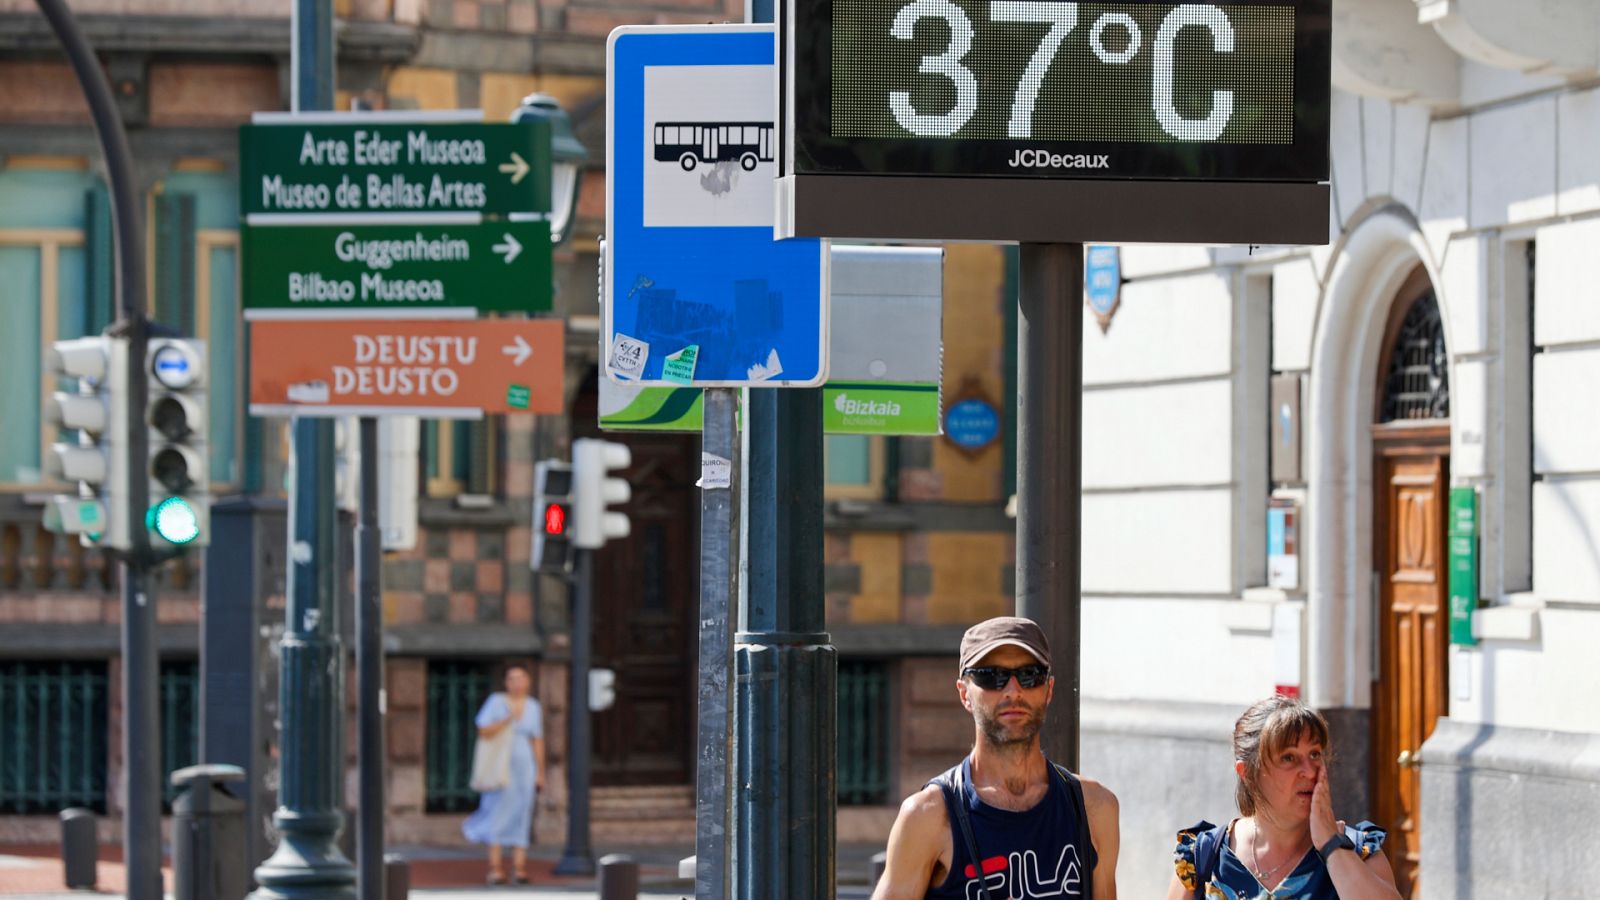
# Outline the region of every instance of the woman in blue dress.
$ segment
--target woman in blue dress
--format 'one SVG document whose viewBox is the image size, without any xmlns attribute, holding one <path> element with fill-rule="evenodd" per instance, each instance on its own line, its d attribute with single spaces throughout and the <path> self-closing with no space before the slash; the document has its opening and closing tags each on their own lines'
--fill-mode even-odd
<svg viewBox="0 0 1600 900">
<path fill-rule="evenodd" d="M 1291 697 L 1277 696 L 1255 703 L 1237 722 L 1232 739 L 1237 777 L 1236 802 L 1243 816 L 1221 827 L 1203 821 L 1179 832 L 1174 856 L 1175 872 L 1166 897 L 1170 900 L 1399 900 L 1392 869 L 1381 848 L 1386 832 L 1366 821 L 1352 828 L 1335 819 L 1330 798 L 1326 758 L 1330 751 L 1328 727 L 1322 716 Z"/>
<path fill-rule="evenodd" d="M 479 807 L 463 823 L 463 834 L 472 842 L 488 845 L 488 883 L 506 884 L 506 875 L 502 863 L 502 847 L 512 847 L 512 876 L 516 883 L 527 884 L 526 855 L 536 794 L 544 788 L 545 750 L 542 728 L 542 712 L 539 702 L 530 696 L 531 677 L 528 669 L 519 663 L 507 667 L 504 679 L 505 691 L 491 694 L 477 714 L 476 723 L 480 737 L 492 737 L 507 728 L 516 729 L 510 759 L 510 781 L 504 789 L 481 794 Z"/>
</svg>

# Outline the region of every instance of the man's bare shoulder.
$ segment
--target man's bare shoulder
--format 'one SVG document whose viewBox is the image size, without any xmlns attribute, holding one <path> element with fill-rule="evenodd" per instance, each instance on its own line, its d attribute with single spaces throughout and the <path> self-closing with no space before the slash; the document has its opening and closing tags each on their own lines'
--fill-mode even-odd
<svg viewBox="0 0 1600 900">
<path fill-rule="evenodd" d="M 920 837 L 926 835 L 937 835 L 947 831 L 949 827 L 948 815 L 942 789 L 937 784 L 929 784 L 906 798 L 900 806 L 899 817 L 905 828 L 908 836 Z"/>
<path fill-rule="evenodd" d="M 1101 811 L 1113 813 L 1117 812 L 1119 806 L 1117 797 L 1111 790 L 1096 780 L 1088 777 L 1080 776 L 1079 779 L 1083 789 L 1086 809 L 1091 815 Z"/>
</svg>

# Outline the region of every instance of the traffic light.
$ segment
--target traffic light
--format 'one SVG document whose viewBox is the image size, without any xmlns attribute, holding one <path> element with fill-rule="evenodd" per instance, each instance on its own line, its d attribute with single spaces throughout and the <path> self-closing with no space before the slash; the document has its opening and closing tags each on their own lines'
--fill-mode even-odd
<svg viewBox="0 0 1600 900">
<path fill-rule="evenodd" d="M 631 488 L 626 480 L 607 476 L 611 470 L 623 469 L 631 465 L 631 453 L 624 444 L 595 439 L 579 439 L 573 442 L 573 495 L 576 519 L 573 545 L 582 549 L 599 549 L 607 540 L 627 537 L 630 532 L 630 521 L 625 513 L 608 511 L 607 506 L 627 502 L 631 496 Z"/>
<path fill-rule="evenodd" d="M 535 491 L 533 515 L 531 563 L 535 570 L 552 574 L 565 574 L 569 571 L 571 544 L 570 538 L 573 474 L 571 465 L 564 461 L 551 459 L 537 462 L 535 469 Z"/>
<path fill-rule="evenodd" d="M 46 425 L 78 430 L 76 443 L 55 442 L 43 464 L 47 475 L 55 480 L 77 482 L 77 494 L 54 496 L 46 512 L 46 523 L 52 530 L 80 535 L 82 544 L 124 550 L 130 549 L 126 503 L 128 490 L 126 383 L 128 345 L 126 339 L 101 335 L 54 342 L 45 357 L 50 374 L 76 380 L 75 391 L 56 391 L 43 407 Z"/>
<path fill-rule="evenodd" d="M 149 506 L 145 521 L 154 547 L 203 546 L 209 542 L 209 485 L 205 378 L 203 341 L 185 338 L 150 338 L 146 357 L 149 389 L 145 424 L 148 428 Z"/>
</svg>

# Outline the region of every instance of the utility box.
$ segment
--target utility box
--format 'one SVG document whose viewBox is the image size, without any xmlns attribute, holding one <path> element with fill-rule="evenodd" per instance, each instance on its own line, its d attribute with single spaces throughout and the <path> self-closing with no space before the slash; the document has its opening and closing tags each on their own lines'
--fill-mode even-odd
<svg viewBox="0 0 1600 900">
<path fill-rule="evenodd" d="M 234 900 L 248 894 L 253 863 L 246 858 L 245 801 L 227 791 L 223 784 L 246 781 L 245 769 L 232 765 L 215 764 L 186 767 L 171 773 L 173 785 L 187 789 L 173 802 L 173 862 L 176 900 Z"/>
</svg>

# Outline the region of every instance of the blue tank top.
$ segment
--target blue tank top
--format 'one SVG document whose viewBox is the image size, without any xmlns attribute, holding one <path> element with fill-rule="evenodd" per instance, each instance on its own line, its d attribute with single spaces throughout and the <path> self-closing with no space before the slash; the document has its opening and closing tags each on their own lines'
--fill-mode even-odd
<svg viewBox="0 0 1600 900">
<path fill-rule="evenodd" d="M 1034 808 L 1019 812 L 996 808 L 982 802 L 972 786 L 970 757 L 929 783 L 942 786 L 951 830 L 953 850 L 948 876 L 925 895 L 932 900 L 985 900 L 979 881 L 980 870 L 995 900 L 1066 896 L 1088 896 L 1095 857 L 1079 790 L 1069 790 L 1065 779 L 1073 777 L 1052 765 L 1045 797 Z M 981 860 L 973 861 L 958 821 L 957 800 L 965 805 Z"/>
</svg>

